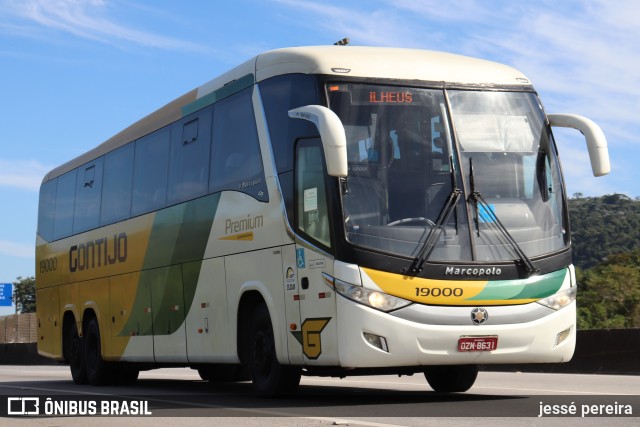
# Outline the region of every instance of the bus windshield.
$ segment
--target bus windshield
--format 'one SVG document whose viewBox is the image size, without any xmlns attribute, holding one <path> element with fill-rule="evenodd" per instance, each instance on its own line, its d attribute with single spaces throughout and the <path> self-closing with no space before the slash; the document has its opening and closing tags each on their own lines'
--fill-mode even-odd
<svg viewBox="0 0 640 427">
<path fill-rule="evenodd" d="M 565 221 L 562 180 L 554 144 L 537 97 L 534 93 L 520 92 L 434 89 L 349 83 L 327 85 L 330 106 L 342 120 L 346 132 L 349 172 L 342 196 L 346 238 L 354 245 L 396 255 L 415 257 L 426 253 L 429 260 L 500 262 L 538 256 L 564 249 L 569 244 Z M 426 252 L 425 245 L 434 245 Z"/>
</svg>

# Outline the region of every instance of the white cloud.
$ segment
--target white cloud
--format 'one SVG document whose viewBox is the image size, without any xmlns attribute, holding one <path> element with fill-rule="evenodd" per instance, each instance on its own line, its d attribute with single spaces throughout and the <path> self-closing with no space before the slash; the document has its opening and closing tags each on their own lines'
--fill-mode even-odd
<svg viewBox="0 0 640 427">
<path fill-rule="evenodd" d="M 33 191 L 38 191 L 42 180 L 45 174 L 52 168 L 44 165 L 34 160 L 21 160 L 13 161 L 4 159 L 0 159 L 0 186 L 9 187 Z"/>
<path fill-rule="evenodd" d="M 28 244 L 18 243 L 2 240 L 0 240 L 0 254 L 4 256 L 8 256 L 22 258 L 34 258 L 34 253 L 35 249 L 33 244 Z"/>
<path fill-rule="evenodd" d="M 354 8 L 333 5 L 324 2 L 308 0 L 271 0 L 274 2 L 308 14 L 306 18 L 301 19 L 300 15 L 296 15 L 292 21 L 315 30 L 319 28 L 336 36 L 336 41 L 343 37 L 348 37 L 356 43 L 361 45 L 419 47 L 421 41 L 415 37 L 410 28 L 403 19 L 394 10 L 387 7 L 371 10 L 366 10 L 360 7 Z"/>
<path fill-rule="evenodd" d="M 43 39 L 42 30 L 51 30 L 102 43 L 122 47 L 132 44 L 142 46 L 170 50 L 183 50 L 201 52 L 206 52 L 210 50 L 202 45 L 191 42 L 136 29 L 117 22 L 108 15 L 113 3 L 105 0 L 0 0 L 0 30 L 16 36 Z"/>
</svg>

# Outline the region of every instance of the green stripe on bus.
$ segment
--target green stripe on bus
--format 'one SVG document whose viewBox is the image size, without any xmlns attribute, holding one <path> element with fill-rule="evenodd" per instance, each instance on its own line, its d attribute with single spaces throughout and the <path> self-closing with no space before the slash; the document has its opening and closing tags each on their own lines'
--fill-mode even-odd
<svg viewBox="0 0 640 427">
<path fill-rule="evenodd" d="M 254 75 L 250 73 L 225 85 L 225 86 L 199 98 L 192 102 L 182 107 L 182 116 L 184 117 L 205 107 L 234 94 L 253 85 L 255 81 Z"/>
<path fill-rule="evenodd" d="M 140 335 L 168 335 L 174 333 L 184 321 L 191 306 L 199 277 L 201 263 L 204 255 L 220 198 L 219 192 L 156 212 L 144 262 L 131 315 L 119 335 L 127 335 L 127 331 L 138 330 Z M 152 308 L 153 316 L 153 326 L 149 325 L 147 307 Z"/>
<path fill-rule="evenodd" d="M 532 277 L 527 279 L 509 280 L 489 281 L 484 289 L 477 295 L 468 300 L 506 300 L 537 299 L 544 298 L 554 294 L 560 289 L 569 270 L 565 268 L 548 274 Z"/>
</svg>

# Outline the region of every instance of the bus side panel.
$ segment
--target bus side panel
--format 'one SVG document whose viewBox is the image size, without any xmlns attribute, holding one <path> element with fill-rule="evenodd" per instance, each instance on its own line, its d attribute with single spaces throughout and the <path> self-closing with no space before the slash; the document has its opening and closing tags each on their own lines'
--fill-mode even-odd
<svg viewBox="0 0 640 427">
<path fill-rule="evenodd" d="M 303 352 L 305 357 L 305 365 L 328 366 L 339 366 L 338 347 L 338 334 L 336 308 L 336 295 L 333 289 L 327 285 L 323 277 L 323 272 L 333 276 L 334 259 L 307 245 L 297 244 L 296 251 L 300 291 L 301 334 L 299 335 Z M 306 280 L 306 289 L 302 284 L 302 280 Z"/>
<path fill-rule="evenodd" d="M 141 283 L 146 284 L 151 290 L 151 306 L 153 313 L 153 349 L 156 362 L 187 362 L 185 326 L 184 322 L 185 316 L 184 297 L 182 279 L 182 265 L 175 265 L 167 267 L 143 271 L 141 277 Z"/>
<path fill-rule="evenodd" d="M 282 270 L 284 274 L 285 286 L 284 302 L 286 310 L 286 324 L 290 326 L 287 333 L 288 353 L 290 363 L 294 365 L 304 365 L 302 346 L 299 340 L 301 338 L 300 331 L 301 324 L 300 307 L 300 287 L 298 281 L 298 271 L 296 261 L 296 257 L 295 244 L 283 246 L 281 249 L 282 253 Z M 295 329 L 291 326 L 295 324 Z"/>
<path fill-rule="evenodd" d="M 103 278 L 74 284 L 70 286 L 77 286 L 77 291 L 79 298 L 82 316 L 82 323 L 86 324 L 86 317 L 90 310 L 94 312 L 97 319 L 100 333 L 101 351 L 103 358 L 110 341 L 109 335 L 111 320 L 109 302 L 109 278 Z M 72 290 L 73 295 L 76 292 Z M 83 336 L 85 331 L 82 331 Z"/>
<path fill-rule="evenodd" d="M 63 319 L 65 314 L 68 312 L 72 313 L 79 333 L 82 331 L 82 315 L 83 309 L 82 302 L 80 299 L 80 295 L 79 290 L 82 283 L 72 283 L 56 287 L 58 290 L 61 319 Z"/>
<path fill-rule="evenodd" d="M 36 290 L 36 301 L 47 302 L 37 305 L 38 339 L 38 352 L 40 355 L 61 360 L 62 358 L 62 328 L 59 305 L 59 292 L 57 287 L 41 289 Z"/>
<path fill-rule="evenodd" d="M 110 295 L 110 311 L 112 318 L 110 333 L 110 342 L 105 353 L 105 358 L 109 360 L 118 360 L 142 362 L 143 361 L 152 362 L 154 358 L 153 350 L 151 300 L 151 294 L 146 283 L 140 283 L 140 272 L 111 277 L 109 281 Z"/>
<path fill-rule="evenodd" d="M 229 325 L 231 321 L 228 316 L 226 279 L 225 281 L 225 267 L 223 258 L 214 258 L 200 262 L 183 265 L 183 270 L 185 289 L 185 300 L 190 301 L 186 294 L 193 293 L 192 303 L 186 319 L 187 350 L 189 363 L 237 363 L 237 354 L 235 346 L 235 336 L 230 336 Z"/>
</svg>

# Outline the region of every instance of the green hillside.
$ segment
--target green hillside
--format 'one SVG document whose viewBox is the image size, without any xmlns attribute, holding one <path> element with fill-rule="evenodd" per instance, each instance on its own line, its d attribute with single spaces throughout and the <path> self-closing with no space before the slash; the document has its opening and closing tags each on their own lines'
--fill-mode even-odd
<svg viewBox="0 0 640 427">
<path fill-rule="evenodd" d="M 589 198 L 575 197 L 569 200 L 570 227 L 572 232 L 573 258 L 574 264 L 581 268 L 590 268 L 601 262 L 609 255 L 629 252 L 640 247 L 640 200 L 634 200 L 624 195 L 618 194 Z"/>
<path fill-rule="evenodd" d="M 569 201 L 574 263 L 577 267 L 578 297 L 578 328 L 583 329 L 640 327 L 640 200 L 633 200 L 625 195 L 616 194 L 593 198 L 575 197 Z"/>
</svg>

